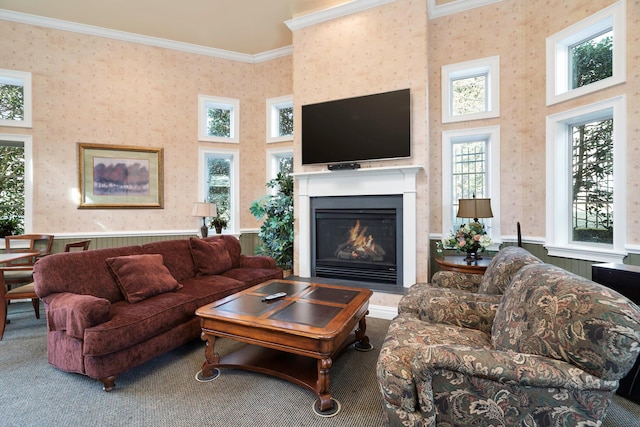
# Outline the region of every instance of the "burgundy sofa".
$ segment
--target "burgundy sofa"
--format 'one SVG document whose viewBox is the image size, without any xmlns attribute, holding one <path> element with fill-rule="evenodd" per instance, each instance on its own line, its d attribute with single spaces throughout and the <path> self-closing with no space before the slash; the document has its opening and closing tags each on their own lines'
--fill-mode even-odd
<svg viewBox="0 0 640 427">
<path fill-rule="evenodd" d="M 213 236 L 205 239 L 168 240 L 141 245 L 76 252 L 53 254 L 39 260 L 34 267 L 35 291 L 45 304 L 48 331 L 47 336 L 48 362 L 61 370 L 83 374 L 102 382 L 106 391 L 113 390 L 118 375 L 163 353 L 178 347 L 200 336 L 200 320 L 194 315 L 197 308 L 267 280 L 283 278 L 283 274 L 271 257 L 242 255 L 239 240 L 232 236 Z"/>
</svg>

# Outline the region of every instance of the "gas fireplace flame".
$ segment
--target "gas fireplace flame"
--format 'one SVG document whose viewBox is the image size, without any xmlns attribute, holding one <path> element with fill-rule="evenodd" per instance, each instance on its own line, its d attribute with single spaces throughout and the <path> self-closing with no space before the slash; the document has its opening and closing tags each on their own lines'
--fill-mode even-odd
<svg viewBox="0 0 640 427">
<path fill-rule="evenodd" d="M 381 247 L 375 244 L 373 235 L 367 233 L 367 227 L 362 227 L 360 221 L 357 219 L 355 224 L 349 231 L 349 239 L 345 242 L 340 244 L 336 250 L 335 255 L 338 259 L 372 261 L 378 262 L 383 261 L 385 252 Z"/>
</svg>

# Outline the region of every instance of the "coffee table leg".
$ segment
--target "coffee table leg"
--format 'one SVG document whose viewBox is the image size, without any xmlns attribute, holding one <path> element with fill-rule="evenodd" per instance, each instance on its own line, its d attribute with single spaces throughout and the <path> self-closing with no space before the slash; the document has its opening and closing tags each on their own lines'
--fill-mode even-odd
<svg viewBox="0 0 640 427">
<path fill-rule="evenodd" d="M 358 328 L 355 333 L 356 343 L 354 344 L 354 348 L 359 351 L 370 351 L 374 348 L 372 344 L 370 344 L 369 339 L 366 335 L 366 315 L 360 319 Z"/>
<path fill-rule="evenodd" d="M 331 417 L 335 415 L 340 411 L 341 407 L 340 403 L 335 399 L 331 397 L 329 390 L 330 376 L 329 372 L 332 365 L 332 361 L 331 357 L 326 359 L 318 359 L 317 364 L 318 378 L 316 388 L 318 399 L 313 403 L 312 408 L 317 415 L 324 417 Z"/>
<path fill-rule="evenodd" d="M 213 367 L 219 363 L 219 355 L 215 351 L 215 345 L 216 337 L 213 335 L 209 335 L 203 332 L 201 335 L 201 340 L 206 341 L 205 352 L 205 360 L 200 371 L 196 375 L 196 380 L 203 382 L 214 380 L 220 375 L 219 369 Z"/>
</svg>

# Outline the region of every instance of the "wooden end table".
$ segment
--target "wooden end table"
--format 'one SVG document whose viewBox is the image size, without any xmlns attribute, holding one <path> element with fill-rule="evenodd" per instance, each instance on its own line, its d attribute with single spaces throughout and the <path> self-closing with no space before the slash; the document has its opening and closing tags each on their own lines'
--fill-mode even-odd
<svg viewBox="0 0 640 427">
<path fill-rule="evenodd" d="M 465 255 L 450 255 L 443 258 L 439 257 L 435 257 L 435 261 L 439 264 L 442 270 L 449 271 L 453 271 L 470 274 L 484 274 L 492 259 L 491 257 L 485 257 L 471 262 L 465 261 Z"/>
<path fill-rule="evenodd" d="M 319 397 L 312 406 L 316 414 L 325 417 L 334 416 L 340 409 L 339 401 L 331 397 L 329 389 L 329 372 L 335 357 L 348 346 L 355 343 L 356 350 L 368 351 L 373 349 L 366 334 L 366 324 L 365 317 L 368 312 L 368 302 L 372 294 L 370 289 L 319 284 L 285 280 L 271 280 L 200 308 L 195 312 L 201 319 L 202 330 L 201 339 L 206 342 L 205 359 L 202 369 L 195 377 L 200 381 L 211 381 L 219 376 L 221 367 L 249 370 L 278 377 L 306 388 Z M 246 343 L 241 349 L 221 357 L 215 350 L 216 337 L 226 337 Z M 287 296 L 271 302 L 261 301 L 265 296 L 284 291 Z"/>
</svg>

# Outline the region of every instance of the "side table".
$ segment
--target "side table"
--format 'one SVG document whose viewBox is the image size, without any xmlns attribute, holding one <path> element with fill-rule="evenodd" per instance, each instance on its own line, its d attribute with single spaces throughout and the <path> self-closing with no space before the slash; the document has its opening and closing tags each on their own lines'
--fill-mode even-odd
<svg viewBox="0 0 640 427">
<path fill-rule="evenodd" d="M 470 262 L 465 261 L 465 255 L 450 255 L 443 257 L 435 257 L 435 261 L 439 264 L 441 269 L 447 271 L 452 271 L 469 274 L 484 274 L 488 266 L 492 259 L 491 257 L 482 257 L 481 259 Z"/>
</svg>

